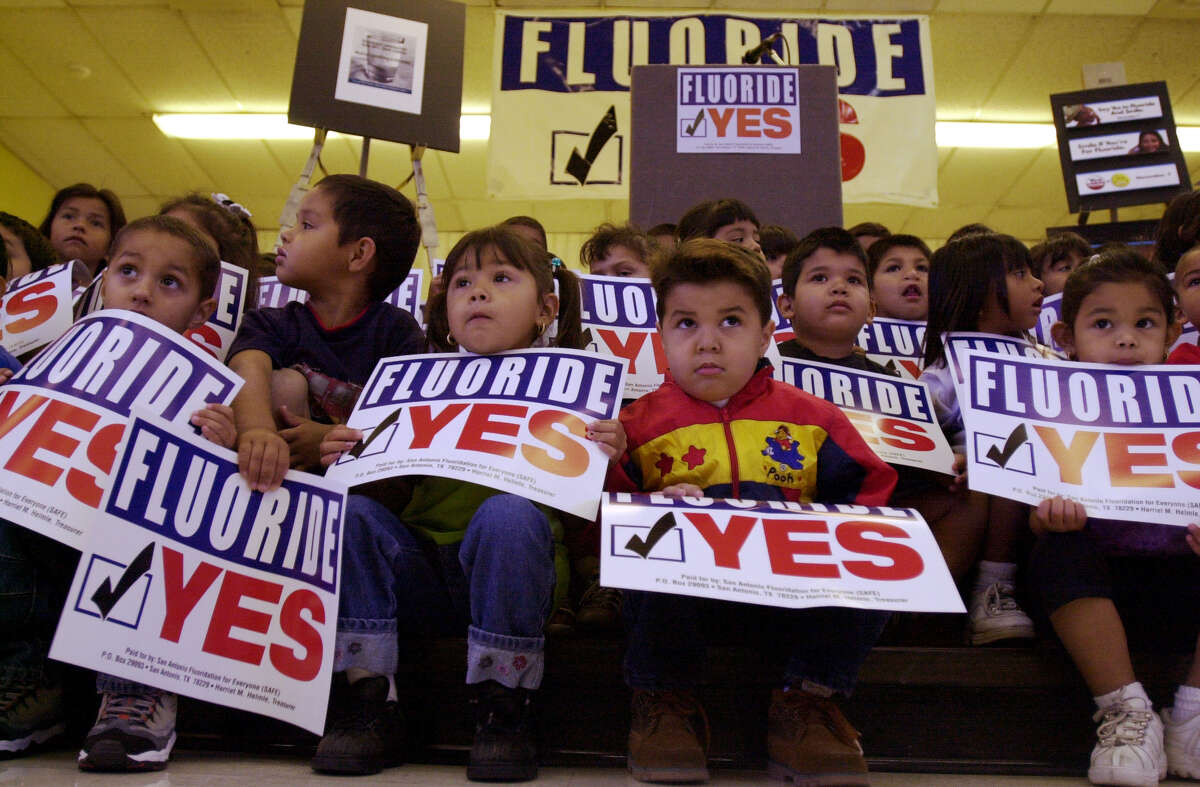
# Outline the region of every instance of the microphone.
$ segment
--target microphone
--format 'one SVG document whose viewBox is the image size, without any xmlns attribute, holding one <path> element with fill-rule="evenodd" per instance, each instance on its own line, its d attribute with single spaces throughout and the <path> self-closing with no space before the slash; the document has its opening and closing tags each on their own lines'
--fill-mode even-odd
<svg viewBox="0 0 1200 787">
<path fill-rule="evenodd" d="M 782 33 L 776 32 L 763 39 L 760 44 L 746 51 L 742 58 L 742 64 L 757 64 L 770 50 L 772 44 L 781 39 Z"/>
</svg>

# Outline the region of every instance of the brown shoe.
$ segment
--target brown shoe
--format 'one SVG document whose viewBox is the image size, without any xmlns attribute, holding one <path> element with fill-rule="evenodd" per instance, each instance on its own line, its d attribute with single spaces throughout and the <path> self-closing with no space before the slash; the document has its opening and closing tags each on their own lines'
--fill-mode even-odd
<svg viewBox="0 0 1200 787">
<path fill-rule="evenodd" d="M 707 718 L 702 707 L 690 692 L 635 690 L 633 694 L 631 727 L 629 741 L 628 767 L 633 777 L 639 781 L 676 783 L 708 781 L 709 775 L 706 765 L 709 736 Z"/>
<path fill-rule="evenodd" d="M 769 710 L 767 743 L 769 776 L 799 785 L 869 785 L 868 769 L 859 740 L 860 734 L 852 727 L 832 700 L 796 689 L 785 692 L 777 688 L 773 693 Z"/>
</svg>

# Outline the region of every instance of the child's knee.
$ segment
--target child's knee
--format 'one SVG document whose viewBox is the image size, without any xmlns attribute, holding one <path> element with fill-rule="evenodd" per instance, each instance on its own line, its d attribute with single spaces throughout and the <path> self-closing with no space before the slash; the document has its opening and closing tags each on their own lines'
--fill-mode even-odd
<svg viewBox="0 0 1200 787">
<path fill-rule="evenodd" d="M 309 390 L 308 381 L 302 373 L 295 369 L 286 368 L 273 371 L 270 382 L 272 411 L 277 413 L 281 406 L 286 406 L 293 415 L 305 418 L 309 418 Z"/>
</svg>

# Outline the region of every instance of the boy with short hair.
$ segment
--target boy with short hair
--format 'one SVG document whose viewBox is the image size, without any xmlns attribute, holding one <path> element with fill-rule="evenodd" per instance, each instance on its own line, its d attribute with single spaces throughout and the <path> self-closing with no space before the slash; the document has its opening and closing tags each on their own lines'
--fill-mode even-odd
<svg viewBox="0 0 1200 787">
<path fill-rule="evenodd" d="M 876 316 L 888 318 L 924 322 L 928 316 L 928 276 L 932 251 L 919 237 L 898 233 L 876 241 L 867 252 L 868 279 L 876 309 Z"/>
<path fill-rule="evenodd" d="M 771 377 L 771 366 L 761 358 L 773 333 L 768 272 L 760 258 L 742 249 L 710 239 L 686 242 L 651 269 L 658 302 L 659 328 L 670 371 L 668 382 L 620 412 L 629 448 L 609 474 L 610 491 L 656 491 L 668 495 L 884 505 L 895 483 L 895 472 L 874 455 L 839 408 Z M 708 778 L 705 746 L 707 721 L 691 690 L 700 672 L 704 645 L 700 624 L 716 615 L 743 617 L 753 607 L 662 593 L 627 592 L 629 642 L 625 660 L 625 679 L 634 691 L 628 762 L 634 778 L 645 781 L 700 781 Z M 773 693 L 768 725 L 768 750 L 772 771 L 793 778 L 848 784 L 866 784 L 866 766 L 857 735 L 829 697 L 835 692 L 850 693 L 860 665 L 882 630 L 878 614 L 837 607 L 768 611 L 774 631 L 804 632 L 793 643 L 784 688 Z M 762 462 L 762 447 L 783 428 L 805 458 L 805 470 L 781 484 Z"/>
<path fill-rule="evenodd" d="M 680 218 L 677 230 L 680 243 L 697 238 L 712 238 L 725 241 L 742 247 L 763 258 L 763 254 L 759 241 L 760 223 L 750 206 L 738 199 L 726 198 L 701 202 L 691 208 Z"/>
<path fill-rule="evenodd" d="M 782 267 L 788 255 L 795 249 L 799 242 L 799 238 L 789 229 L 780 225 L 768 224 L 760 227 L 760 246 L 768 266 L 772 280 L 780 279 L 782 274 Z"/>
<path fill-rule="evenodd" d="M 1030 249 L 1032 264 L 1031 268 L 1034 276 L 1043 281 L 1043 291 L 1045 296 L 1061 293 L 1071 272 L 1093 256 L 1093 249 L 1084 238 L 1076 233 L 1067 231 L 1055 234 Z"/>
<path fill-rule="evenodd" d="M 320 471 L 319 443 L 334 423 L 344 422 L 379 358 L 423 352 L 425 339 L 413 315 L 382 300 L 407 277 L 421 239 L 414 206 L 395 189 L 355 175 L 329 175 L 302 198 L 295 226 L 284 232 L 276 260 L 276 275 L 282 283 L 309 292 L 309 301 L 248 312 L 229 353 L 229 367 L 246 381 L 233 404 L 238 426 L 239 468 L 253 490 L 266 491 L 278 487 L 289 466 Z"/>
</svg>

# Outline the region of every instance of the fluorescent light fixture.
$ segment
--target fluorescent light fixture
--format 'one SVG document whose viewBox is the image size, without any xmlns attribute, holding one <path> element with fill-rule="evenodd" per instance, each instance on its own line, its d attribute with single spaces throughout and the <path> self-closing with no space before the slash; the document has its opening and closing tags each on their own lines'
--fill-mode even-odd
<svg viewBox="0 0 1200 787">
<path fill-rule="evenodd" d="M 460 119 L 460 139 L 465 140 L 487 140 L 490 136 L 490 114 L 461 114 Z"/>
<path fill-rule="evenodd" d="M 190 139 L 313 139 L 314 130 L 310 127 L 288 124 L 286 115 L 238 113 L 220 114 L 157 114 L 153 115 L 154 122 L 166 136 Z M 460 137 L 465 140 L 488 140 L 490 133 L 490 114 L 463 114 L 460 119 Z"/>
<path fill-rule="evenodd" d="M 1028 123 L 969 122 L 937 121 L 935 127 L 936 143 L 939 148 L 958 147 L 1012 149 L 1022 149 L 1052 147 L 1056 146 L 1056 134 L 1053 124 Z"/>
</svg>

